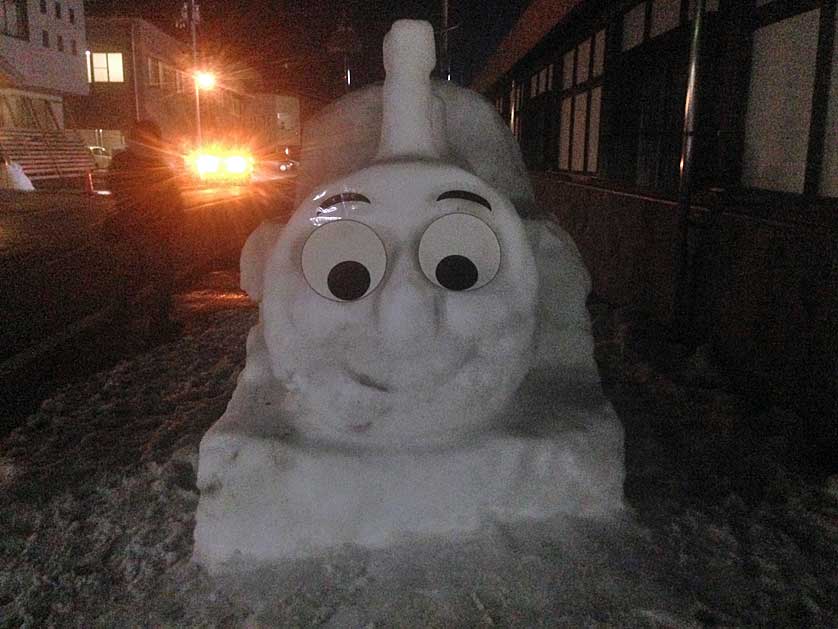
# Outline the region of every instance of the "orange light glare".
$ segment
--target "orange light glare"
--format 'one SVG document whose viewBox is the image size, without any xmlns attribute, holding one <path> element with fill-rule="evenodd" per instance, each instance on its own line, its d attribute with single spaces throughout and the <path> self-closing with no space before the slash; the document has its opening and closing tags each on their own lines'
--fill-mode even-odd
<svg viewBox="0 0 838 629">
<path fill-rule="evenodd" d="M 203 147 L 200 151 L 194 151 L 186 157 L 186 162 L 194 174 L 202 180 L 222 181 L 237 181 L 248 180 L 253 171 L 254 160 L 247 150 L 234 150 L 215 145 Z"/>
<path fill-rule="evenodd" d="M 201 154 L 196 158 L 196 167 L 198 172 L 201 177 L 218 172 L 220 164 L 219 158 L 213 155 Z"/>
<path fill-rule="evenodd" d="M 195 73 L 194 77 L 198 88 L 204 90 L 212 90 L 215 86 L 216 80 L 214 74 L 207 72 L 200 71 Z"/>
<path fill-rule="evenodd" d="M 244 156 L 238 155 L 228 156 L 225 163 L 227 171 L 232 174 L 244 174 L 248 169 L 248 161 Z"/>
</svg>

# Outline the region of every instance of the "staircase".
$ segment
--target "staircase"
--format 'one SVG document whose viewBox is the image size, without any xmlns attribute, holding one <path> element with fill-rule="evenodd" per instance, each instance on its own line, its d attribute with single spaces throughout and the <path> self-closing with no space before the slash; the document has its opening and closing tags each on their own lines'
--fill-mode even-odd
<svg viewBox="0 0 838 629">
<path fill-rule="evenodd" d="M 74 179 L 85 176 L 95 168 L 94 160 L 87 147 L 78 134 L 67 130 L 57 130 L 49 131 L 34 129 L 0 128 L 0 152 L 9 160 L 20 164 L 25 174 L 35 183 L 46 180 Z"/>
</svg>

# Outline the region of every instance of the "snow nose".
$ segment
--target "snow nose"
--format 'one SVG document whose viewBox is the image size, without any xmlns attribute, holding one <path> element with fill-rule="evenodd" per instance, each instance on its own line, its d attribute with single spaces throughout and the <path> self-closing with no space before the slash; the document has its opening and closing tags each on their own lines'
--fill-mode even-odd
<svg viewBox="0 0 838 629">
<path fill-rule="evenodd" d="M 385 278 L 384 290 L 378 291 L 377 316 L 377 326 L 380 334 L 388 340 L 401 343 L 430 341 L 439 335 L 443 322 L 443 305 L 441 291 L 427 280 L 416 262 L 409 255 L 401 254 L 396 259 L 389 278 Z"/>
</svg>

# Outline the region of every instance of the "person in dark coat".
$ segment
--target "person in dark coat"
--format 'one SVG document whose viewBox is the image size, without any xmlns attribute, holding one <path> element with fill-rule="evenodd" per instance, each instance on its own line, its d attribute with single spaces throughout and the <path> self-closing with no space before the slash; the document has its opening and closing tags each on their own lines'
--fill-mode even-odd
<svg viewBox="0 0 838 629">
<path fill-rule="evenodd" d="M 140 120 L 133 126 L 127 138 L 127 150 L 114 155 L 109 168 L 109 182 L 115 205 L 111 235 L 121 249 L 124 269 L 126 315 L 143 321 L 151 334 L 169 334 L 178 327 L 170 320 L 176 276 L 176 253 L 183 229 L 184 208 L 177 176 L 167 162 L 167 150 L 159 126 L 151 120 Z"/>
</svg>

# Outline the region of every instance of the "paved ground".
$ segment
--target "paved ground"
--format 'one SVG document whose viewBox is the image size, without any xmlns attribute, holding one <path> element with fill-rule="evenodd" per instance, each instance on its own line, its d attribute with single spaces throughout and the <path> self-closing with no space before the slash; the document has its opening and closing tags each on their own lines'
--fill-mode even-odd
<svg viewBox="0 0 838 629">
<path fill-rule="evenodd" d="M 120 258 L 102 233 L 102 224 L 114 209 L 111 197 L 104 195 L 88 195 L 78 191 L 39 191 L 27 193 L 0 191 L 0 355 L 0 389 L 19 390 L 19 358 L 55 339 L 56 335 L 88 320 L 97 326 L 102 318 L 97 316 L 112 307 L 122 289 Z M 228 264 L 235 260 L 248 234 L 266 217 L 286 214 L 290 211 L 292 191 L 287 181 L 272 185 L 260 185 L 247 189 L 186 191 L 184 196 L 187 207 L 183 239 L 178 265 L 180 275 L 187 279 L 219 262 Z"/>
</svg>

